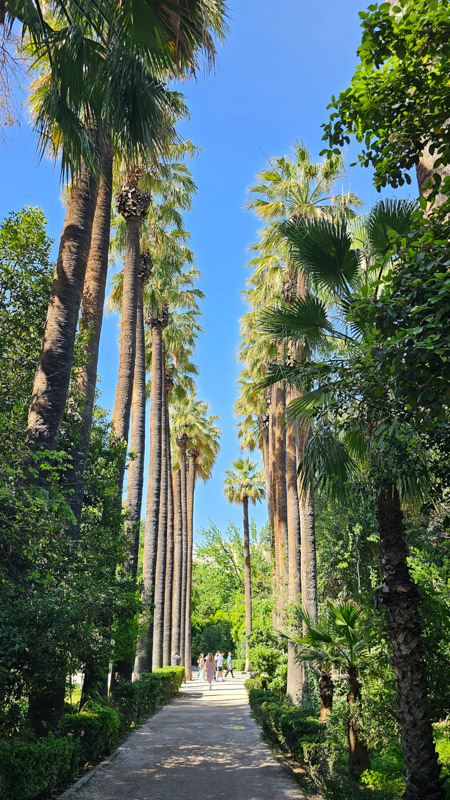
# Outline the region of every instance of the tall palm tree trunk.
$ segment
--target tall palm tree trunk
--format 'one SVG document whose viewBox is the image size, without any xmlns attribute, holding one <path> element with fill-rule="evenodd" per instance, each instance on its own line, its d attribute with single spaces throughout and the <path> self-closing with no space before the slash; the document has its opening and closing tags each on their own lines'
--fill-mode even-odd
<svg viewBox="0 0 450 800">
<path fill-rule="evenodd" d="M 434 742 L 427 699 L 427 689 L 422 651 L 422 631 L 418 613 L 419 593 L 410 573 L 407 562 L 407 553 L 402 514 L 398 492 L 393 487 L 378 493 L 376 511 L 385 577 L 378 595 L 379 602 L 386 605 L 388 630 L 393 654 L 393 666 L 396 684 L 398 712 L 401 729 L 401 739 L 406 771 L 406 792 L 404 796 L 407 800 L 443 800 L 445 796 Z"/>
<path fill-rule="evenodd" d="M 251 579 L 250 541 L 249 532 L 248 501 L 248 497 L 244 495 L 243 502 L 243 534 L 244 556 L 244 585 L 245 607 L 245 672 L 249 672 L 251 668 L 249 652 L 250 650 L 250 637 L 252 630 L 252 602 Z"/>
<path fill-rule="evenodd" d="M 55 448 L 67 401 L 76 333 L 92 231 L 98 188 L 98 181 L 83 163 L 79 177 L 75 178 L 69 196 L 52 288 L 41 351 L 34 379 L 26 434 L 29 445 L 33 450 Z"/>
<path fill-rule="evenodd" d="M 272 524 L 270 533 L 271 537 L 272 565 L 272 587 L 274 602 L 272 614 L 272 621 L 275 628 L 279 626 L 278 606 L 279 582 L 280 578 L 279 551 L 279 542 L 278 527 L 275 514 L 276 500 L 275 462 L 276 458 L 275 435 L 276 431 L 275 424 L 275 415 L 276 385 L 271 386 L 271 398 L 269 406 L 269 481 L 270 485 L 269 506 L 269 515 L 272 519 Z"/>
<path fill-rule="evenodd" d="M 174 535 L 174 568 L 173 591 L 173 608 L 172 619 L 171 646 L 173 651 L 177 651 L 181 656 L 181 610 L 183 558 L 182 504 L 181 497 L 181 471 L 179 468 L 174 476 L 174 520 L 175 524 Z"/>
<path fill-rule="evenodd" d="M 314 499 L 311 489 L 302 486 L 301 477 L 300 480 L 299 494 L 300 506 L 301 552 L 301 585 L 303 610 L 309 615 L 314 625 L 317 624 L 318 614 L 317 579 L 317 570 Z M 299 455 L 299 461 L 303 459 L 309 434 L 309 430 L 304 426 L 300 424 L 298 433 Z"/>
<path fill-rule="evenodd" d="M 143 563 L 143 600 L 145 609 L 141 622 L 142 631 L 139 641 L 135 664 L 135 673 L 139 676 L 145 672 L 151 671 L 152 661 L 153 635 L 153 611 L 158 535 L 160 498 L 161 492 L 162 441 L 161 430 L 162 404 L 162 381 L 163 363 L 162 342 L 163 320 L 159 318 L 150 317 L 149 322 L 152 332 L 152 363 L 151 386 L 150 419 L 150 440 L 149 473 L 145 527 Z"/>
<path fill-rule="evenodd" d="M 168 509 L 167 532 L 166 557 L 165 592 L 164 603 L 164 622 L 163 645 L 163 666 L 170 666 L 171 660 L 172 630 L 173 606 L 174 568 L 174 505 L 173 482 L 173 475 L 171 467 L 170 432 L 169 414 L 167 412 L 166 419 L 167 430 L 166 435 L 166 439 L 168 451 L 167 456 L 167 461 L 169 466 L 168 481 Z"/>
<path fill-rule="evenodd" d="M 131 411 L 131 424 L 130 451 L 134 456 L 129 462 L 128 473 L 126 504 L 127 518 L 125 522 L 125 530 L 127 538 L 127 555 L 123 568 L 125 574 L 136 580 L 137 575 L 143 486 L 145 453 L 146 376 L 145 337 L 143 299 L 144 286 L 149 274 L 147 261 L 141 259 L 142 268 L 139 275 L 138 286 L 136 333 L 136 348 Z M 132 619 L 123 620 L 122 640 L 126 642 L 129 653 L 123 655 L 114 666 L 112 680 L 114 686 L 119 679 L 131 680 L 133 671 L 135 642 L 133 635 L 134 628 Z"/>
<path fill-rule="evenodd" d="M 170 468 L 167 457 L 167 443 L 166 439 L 167 431 L 166 417 L 168 413 L 166 384 L 165 379 L 166 372 L 165 363 L 165 347 L 163 341 L 162 350 L 163 354 L 162 363 L 163 370 L 162 381 L 162 398 L 161 431 L 161 487 L 159 511 L 157 552 L 155 575 L 155 597 L 154 608 L 152 668 L 157 669 L 163 665 L 164 606 L 165 592 L 166 560 L 167 527 L 168 509 L 168 480 Z"/>
<path fill-rule="evenodd" d="M 113 157 L 111 142 L 105 142 L 102 147 L 100 159 L 100 174 L 97 199 L 88 261 L 85 276 L 79 330 L 87 336 L 84 348 L 84 362 L 77 372 L 75 380 L 77 393 L 82 401 L 78 440 L 71 453 L 71 468 L 69 478 L 72 491 L 69 502 L 76 521 L 69 524 L 69 533 L 74 540 L 78 539 L 83 500 L 85 467 L 88 453 L 97 378 L 98 357 L 103 315 L 108 266 L 112 193 L 112 179 Z"/>
<path fill-rule="evenodd" d="M 182 539 L 182 562 L 181 585 L 181 617 L 180 624 L 181 628 L 180 643 L 180 649 L 181 663 L 186 666 L 184 661 L 185 649 L 185 626 L 186 604 L 187 566 L 187 492 L 186 452 L 188 437 L 184 433 L 177 441 L 180 452 L 181 498 Z"/>
<path fill-rule="evenodd" d="M 274 481 L 275 507 L 274 511 L 276 540 L 278 538 L 279 568 L 279 613 L 281 616 L 287 603 L 288 565 L 288 533 L 287 510 L 286 473 L 286 434 L 284 418 L 285 406 L 285 388 L 282 382 L 275 384 L 275 412 L 274 425 L 275 447 L 274 460 L 275 470 Z"/>
<path fill-rule="evenodd" d="M 296 433 L 293 424 L 287 420 L 286 427 L 286 481 L 287 503 L 289 569 L 288 578 L 288 600 L 290 605 L 297 604 L 301 597 L 300 564 L 300 516 L 297 478 Z M 304 671 L 301 664 L 297 661 L 293 647 L 288 647 L 287 696 L 293 702 L 298 701 L 301 697 L 304 678 Z M 291 401 L 293 394 L 292 390 L 288 390 L 287 402 Z"/>
<path fill-rule="evenodd" d="M 140 266 L 140 227 L 148 212 L 150 198 L 148 194 L 140 191 L 137 186 L 140 172 L 136 171 L 129 176 L 117 198 L 118 210 L 125 220 L 126 230 L 122 296 L 121 325 L 118 380 L 112 417 L 112 426 L 114 438 L 128 442 L 134 374 L 136 345 L 136 326 L 138 291 L 138 278 Z M 121 502 L 125 465 L 125 454 L 118 475 L 118 494 Z"/>
<path fill-rule="evenodd" d="M 185 618 L 185 674 L 186 680 L 192 680 L 192 629 L 191 625 L 192 607 L 192 573 L 193 551 L 193 522 L 194 500 L 198 451 L 194 448 L 190 448 L 188 453 L 189 459 L 189 463 L 187 483 L 187 556 L 186 579 Z"/>
<path fill-rule="evenodd" d="M 127 518 L 125 525 L 128 542 L 128 555 L 124 566 L 125 572 L 136 580 L 137 573 L 144 473 L 145 453 L 146 390 L 146 363 L 145 340 L 144 307 L 143 293 L 145 284 L 150 274 L 141 268 L 138 283 L 135 367 L 134 371 L 131 416 L 130 452 L 135 456 L 130 460 L 128 468 L 126 506 Z M 141 260 L 147 270 L 147 263 Z"/>
</svg>

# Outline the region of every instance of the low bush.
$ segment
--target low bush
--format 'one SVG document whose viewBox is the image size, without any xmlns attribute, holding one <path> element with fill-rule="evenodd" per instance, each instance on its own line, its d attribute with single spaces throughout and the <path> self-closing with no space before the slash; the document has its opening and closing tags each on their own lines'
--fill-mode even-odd
<svg viewBox="0 0 450 800">
<path fill-rule="evenodd" d="M 236 658 L 234 659 L 233 660 L 233 668 L 234 670 L 239 672 L 243 672 L 245 668 L 245 659 L 243 658 Z"/>
<path fill-rule="evenodd" d="M 374 772 L 366 772 L 366 787 L 357 784 L 341 772 L 340 749 L 336 744 L 336 733 L 332 725 L 323 723 L 303 709 L 290 704 L 285 695 L 280 691 L 262 688 L 264 676 L 246 680 L 245 686 L 249 694 L 249 701 L 254 717 L 263 730 L 267 739 L 301 764 L 309 777 L 325 796 L 334 800 L 390 800 L 397 796 L 397 782 L 383 782 L 382 777 Z"/>
<path fill-rule="evenodd" d="M 27 800 L 31 798 L 47 797 L 54 792 L 63 788 L 75 773 L 77 766 L 77 748 L 75 743 L 67 737 L 57 738 L 50 734 L 44 739 L 33 742 L 16 743 L 13 745 L 5 743 L 0 745 L 0 795 L 3 800 Z"/>
<path fill-rule="evenodd" d="M 177 695 L 184 676 L 184 667 L 166 667 L 142 676 L 136 683 L 121 681 L 108 702 L 95 701 L 89 704 L 79 713 L 69 707 L 61 721 L 58 736 L 51 735 L 38 741 L 14 743 L 8 742 L 0 743 L 0 797 L 4 800 L 44 800 L 61 790 L 76 776 L 77 770 L 88 765 L 92 765 L 102 757 L 110 753 L 117 745 L 120 737 L 143 716 L 149 716 L 157 706 Z"/>
<path fill-rule="evenodd" d="M 108 754 L 117 746 L 121 727 L 121 719 L 117 710 L 99 702 L 95 702 L 86 707 L 80 713 L 65 715 L 60 724 L 60 734 L 74 742 L 78 763 L 82 766 L 95 763 L 99 758 Z"/>
</svg>

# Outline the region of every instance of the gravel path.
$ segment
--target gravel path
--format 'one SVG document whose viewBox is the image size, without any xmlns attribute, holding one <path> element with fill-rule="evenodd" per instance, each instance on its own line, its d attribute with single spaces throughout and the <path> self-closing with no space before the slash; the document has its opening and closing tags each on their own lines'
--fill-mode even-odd
<svg viewBox="0 0 450 800">
<path fill-rule="evenodd" d="M 182 688 L 182 696 L 164 708 L 128 738 L 115 758 L 97 768 L 90 780 L 77 790 L 69 792 L 72 800 L 223 800 L 305 800 L 287 768 L 275 760 L 266 744 L 262 742 L 259 728 L 250 716 L 243 676 L 220 683 L 214 682 L 212 692 L 206 684 L 195 679 Z"/>
</svg>

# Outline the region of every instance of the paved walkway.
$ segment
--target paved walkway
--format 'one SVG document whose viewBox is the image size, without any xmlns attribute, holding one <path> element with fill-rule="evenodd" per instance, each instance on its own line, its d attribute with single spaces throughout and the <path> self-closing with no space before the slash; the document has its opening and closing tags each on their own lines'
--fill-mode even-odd
<svg viewBox="0 0 450 800">
<path fill-rule="evenodd" d="M 212 692 L 206 684 L 195 679 L 182 688 L 182 697 L 169 704 L 129 737 L 113 760 L 102 765 L 82 788 L 70 795 L 73 800 L 272 800 L 305 800 L 287 768 L 275 760 L 266 744 L 261 739 L 260 731 L 250 714 L 243 677 L 237 676 L 222 683 L 214 682 Z"/>
</svg>

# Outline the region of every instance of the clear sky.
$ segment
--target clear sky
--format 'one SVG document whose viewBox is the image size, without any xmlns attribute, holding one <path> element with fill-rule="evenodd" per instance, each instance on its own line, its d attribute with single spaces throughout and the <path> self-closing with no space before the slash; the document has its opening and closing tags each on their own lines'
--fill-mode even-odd
<svg viewBox="0 0 450 800">
<path fill-rule="evenodd" d="M 241 509 L 229 506 L 222 493 L 223 473 L 240 454 L 233 415 L 238 367 L 236 356 L 239 337 L 239 317 L 245 312 L 240 293 L 245 286 L 247 249 L 255 239 L 259 223 L 252 213 L 244 210 L 246 190 L 269 156 L 286 155 L 296 138 L 303 140 L 316 159 L 321 148 L 321 124 L 327 120 L 326 105 L 348 84 L 357 60 L 356 51 L 360 38 L 358 11 L 366 6 L 362 0 L 231 0 L 230 36 L 220 49 L 216 72 L 183 85 L 192 120 L 182 126 L 181 133 L 203 149 L 199 160 L 191 165 L 199 189 L 194 209 L 186 221 L 203 278 L 200 285 L 207 297 L 202 305 L 204 334 L 199 341 L 197 355 L 199 396 L 210 403 L 212 411 L 220 415 L 222 432 L 221 449 L 212 480 L 204 486 L 200 481 L 196 494 L 195 525 L 197 531 L 211 519 L 223 529 L 229 520 L 241 523 Z M 21 124 L 9 132 L 0 167 L 0 218 L 27 205 L 39 205 L 47 215 L 49 235 L 58 242 L 64 215 L 58 169 L 47 163 L 37 164 L 35 139 L 23 112 Z M 118 319 L 113 315 L 105 318 L 100 352 L 101 404 L 112 410 L 118 366 Z M 372 186 L 370 172 L 355 166 L 347 175 L 353 191 L 357 192 L 368 208 L 380 198 Z M 266 519 L 265 505 L 256 509 L 254 515 L 259 524 Z M 349 149 L 347 164 L 354 160 L 355 150 Z"/>
</svg>

